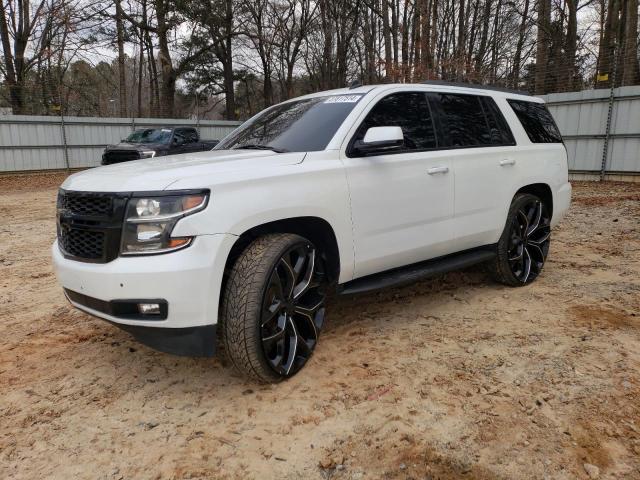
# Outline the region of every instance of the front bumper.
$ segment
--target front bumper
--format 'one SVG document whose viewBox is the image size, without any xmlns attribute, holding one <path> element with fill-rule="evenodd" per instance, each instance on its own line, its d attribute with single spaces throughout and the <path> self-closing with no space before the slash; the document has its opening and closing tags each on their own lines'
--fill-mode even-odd
<svg viewBox="0 0 640 480">
<path fill-rule="evenodd" d="M 58 279 L 63 288 L 103 302 L 149 299 L 164 299 L 167 303 L 166 318 L 161 320 L 132 319 L 129 315 L 115 316 L 68 299 L 74 306 L 90 314 L 123 326 L 180 329 L 209 326 L 217 323 L 219 299 L 225 264 L 229 253 L 237 237 L 229 234 L 199 235 L 189 248 L 167 254 L 130 257 L 119 257 L 105 264 L 88 263 L 66 259 L 55 242 L 52 248 L 53 265 Z"/>
</svg>

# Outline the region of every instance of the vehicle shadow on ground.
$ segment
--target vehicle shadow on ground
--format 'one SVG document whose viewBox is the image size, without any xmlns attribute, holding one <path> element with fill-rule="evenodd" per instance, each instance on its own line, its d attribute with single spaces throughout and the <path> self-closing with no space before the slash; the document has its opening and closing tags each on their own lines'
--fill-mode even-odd
<svg viewBox="0 0 640 480">
<path fill-rule="evenodd" d="M 190 384 L 190 389 L 206 390 L 224 387 L 234 388 L 262 387 L 254 382 L 239 375 L 223 357 L 217 354 L 211 358 L 199 358 L 178 356 L 157 351 L 138 342 L 132 335 L 98 319 L 78 313 L 82 318 L 77 320 L 85 323 L 93 332 L 94 339 L 84 338 L 92 343 L 101 343 L 99 350 L 100 361 L 113 366 L 131 380 L 139 378 L 152 378 L 155 371 L 165 384 Z M 351 327 L 357 325 L 358 329 L 377 328 L 375 320 L 369 321 L 378 312 L 384 312 L 385 317 L 390 317 L 401 327 L 403 323 L 417 321 L 402 315 L 403 305 L 416 297 L 427 304 L 443 295 L 455 298 L 469 287 L 492 289 L 497 288 L 481 265 L 466 269 L 401 287 L 386 289 L 382 291 L 345 297 L 337 296 L 330 298 L 328 306 L 329 313 L 320 344 L 321 350 L 324 342 L 330 342 L 333 335 L 348 335 Z"/>
<path fill-rule="evenodd" d="M 373 307 L 374 312 L 383 310 L 387 315 L 393 316 L 394 311 L 402 313 L 402 305 L 409 302 L 413 299 L 418 298 L 426 303 L 430 303 L 444 295 L 455 298 L 471 287 L 478 287 L 489 290 L 494 291 L 501 287 L 489 276 L 487 265 L 481 264 L 462 270 L 449 273 L 406 285 L 362 294 L 345 296 L 333 295 L 328 304 L 329 315 L 323 333 L 331 333 L 337 329 L 347 327 L 352 323 L 358 320 Z M 401 322 L 409 320 L 399 315 L 395 320 Z"/>
</svg>

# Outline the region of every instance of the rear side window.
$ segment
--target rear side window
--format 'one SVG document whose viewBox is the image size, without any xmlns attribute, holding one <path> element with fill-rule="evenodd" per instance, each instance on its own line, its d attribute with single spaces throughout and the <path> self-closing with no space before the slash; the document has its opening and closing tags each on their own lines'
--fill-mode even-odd
<svg viewBox="0 0 640 480">
<path fill-rule="evenodd" d="M 445 94 L 440 94 L 439 97 L 445 124 L 448 128 L 449 143 L 451 147 L 462 147 L 487 146 L 491 144 L 491 133 L 482 108 L 479 97 L 471 95 Z"/>
<path fill-rule="evenodd" d="M 532 143 L 562 143 L 562 138 L 558 129 L 551 115 L 544 104 L 517 100 L 508 100 L 508 102 L 516 114 Z"/>
<path fill-rule="evenodd" d="M 515 140 L 507 122 L 495 102 L 491 97 L 480 97 L 486 116 L 491 135 L 492 145 L 505 145 L 503 146 L 515 145 Z"/>
<path fill-rule="evenodd" d="M 404 135 L 405 147 L 404 151 L 432 149 L 437 147 L 436 135 L 429 104 L 426 95 L 421 92 L 402 92 L 389 95 L 380 100 L 367 115 L 355 134 L 353 141 L 362 140 L 369 128 L 383 126 L 397 126 L 401 127 Z"/>
</svg>

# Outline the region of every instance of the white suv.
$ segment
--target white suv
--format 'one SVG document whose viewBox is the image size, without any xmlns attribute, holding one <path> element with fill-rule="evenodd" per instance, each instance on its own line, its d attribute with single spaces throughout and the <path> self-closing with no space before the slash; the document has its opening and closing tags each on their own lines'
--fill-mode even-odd
<svg viewBox="0 0 640 480">
<path fill-rule="evenodd" d="M 70 302 L 79 309 L 112 322 L 154 348 L 176 354 L 211 355 L 218 349 L 244 374 L 264 382 L 278 381 L 299 372 L 314 351 L 325 317 L 325 302 L 328 291 L 349 294 L 395 285 L 485 261 L 491 263 L 496 279 L 511 286 L 527 285 L 540 274 L 548 253 L 550 232 L 567 211 L 570 201 L 566 151 L 552 118 L 540 99 L 512 92 L 433 83 L 367 86 L 311 94 L 270 107 L 244 123 L 211 151 L 144 160 L 92 169 L 67 178 L 58 195 L 58 238 L 52 249 L 56 273 Z"/>
</svg>

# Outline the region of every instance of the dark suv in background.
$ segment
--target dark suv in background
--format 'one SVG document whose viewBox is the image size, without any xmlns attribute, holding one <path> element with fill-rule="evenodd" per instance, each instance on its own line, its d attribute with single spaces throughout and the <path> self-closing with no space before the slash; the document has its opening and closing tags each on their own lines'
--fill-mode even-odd
<svg viewBox="0 0 640 480">
<path fill-rule="evenodd" d="M 218 144 L 219 140 L 201 140 L 197 130 L 192 127 L 163 127 L 161 128 L 145 128 L 136 130 L 118 144 L 107 146 L 102 157 L 102 165 L 107 165 L 145 158 L 151 158 L 168 155 L 210 150 Z"/>
</svg>

